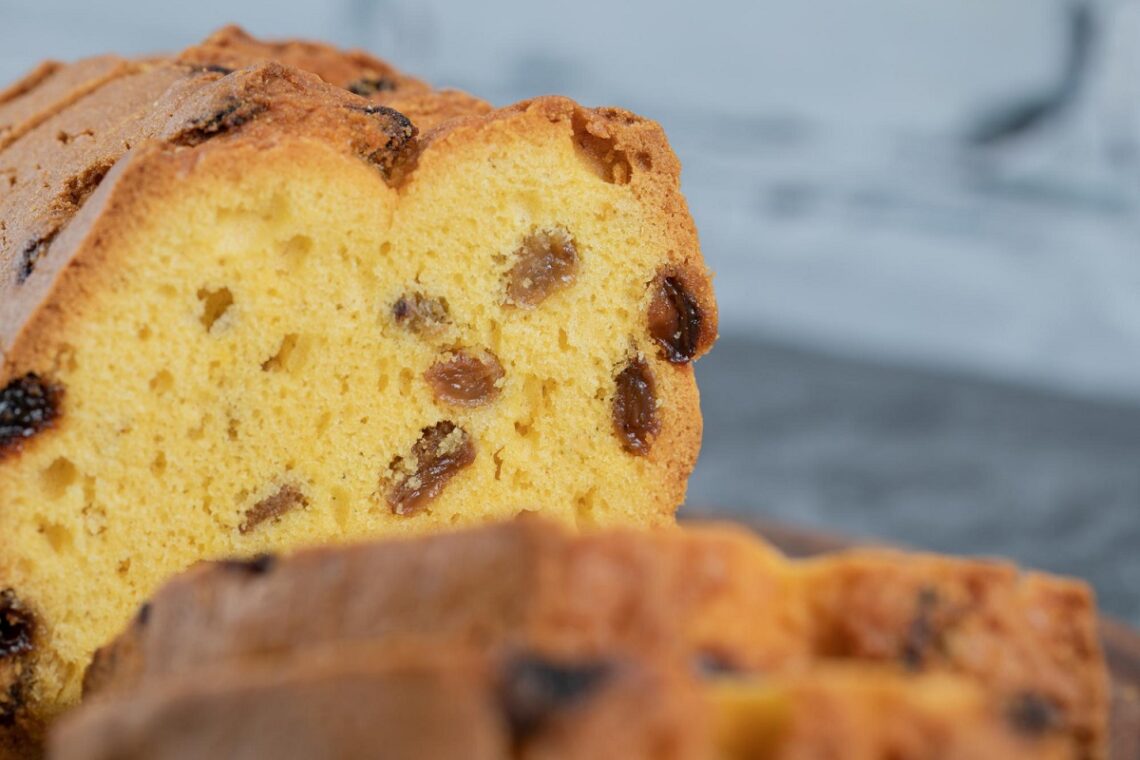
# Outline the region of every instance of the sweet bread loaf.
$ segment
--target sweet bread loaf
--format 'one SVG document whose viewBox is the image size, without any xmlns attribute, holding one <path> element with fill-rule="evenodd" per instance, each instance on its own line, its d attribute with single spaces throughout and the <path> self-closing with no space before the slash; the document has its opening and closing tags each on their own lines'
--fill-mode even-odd
<svg viewBox="0 0 1140 760">
<path fill-rule="evenodd" d="M 0 151 L 0 557 L 0 742 L 12 742 L 76 699 L 89 654 L 123 625 L 139 602 L 165 578 L 198 560 L 387 534 L 410 534 L 502 519 L 536 509 L 570 525 L 671 523 L 699 447 L 701 423 L 691 364 L 716 337 L 716 308 L 691 219 L 679 190 L 679 167 L 658 125 L 619 109 L 587 109 L 561 98 L 542 98 L 493 111 L 475 98 L 436 92 L 372 59 L 302 44 L 266 46 L 229 30 L 176 58 L 47 66 L 5 93 L 0 103 L 9 141 Z M 368 76 L 395 83 L 391 87 L 351 85 Z M 406 103 L 411 118 L 383 103 Z"/>
<path fill-rule="evenodd" d="M 131 758 L 264 757 L 374 757 L 381 746 L 384 758 L 624 758 L 654 760 L 785 760 L 838 757 L 848 760 L 1046 760 L 1073 757 L 1063 737 L 1018 726 L 977 683 L 951 675 L 909 675 L 878 667 L 823 667 L 811 672 L 777 677 L 727 677 L 675 669 L 671 663 L 639 655 L 603 651 L 571 657 L 512 647 L 489 651 L 465 645 L 442 645 L 389 639 L 307 647 L 291 653 L 250 657 L 224 667 L 187 673 L 83 705 L 53 730 L 50 757 L 56 760 L 127 760 Z"/>
<path fill-rule="evenodd" d="M 715 527 L 645 531 L 613 530 L 576 536 L 546 521 L 531 519 L 448 535 L 304 551 L 289 557 L 202 565 L 170 581 L 142 608 L 133 625 L 97 654 L 86 678 L 86 694 L 115 693 L 186 676 L 199 669 L 338 642 L 394 636 L 492 647 L 509 641 L 570 657 L 610 652 L 653 657 L 716 674 L 793 674 L 831 662 L 865 664 L 912 673 L 948 673 L 976 683 L 1011 715 L 1031 715 L 1035 731 L 1063 738 L 1070 757 L 1102 757 L 1106 733 L 1107 677 L 1096 634 L 1095 608 L 1084 584 L 1035 573 L 1022 574 L 1009 564 L 868 549 L 807 561 L 791 561 L 741 529 Z"/>
</svg>

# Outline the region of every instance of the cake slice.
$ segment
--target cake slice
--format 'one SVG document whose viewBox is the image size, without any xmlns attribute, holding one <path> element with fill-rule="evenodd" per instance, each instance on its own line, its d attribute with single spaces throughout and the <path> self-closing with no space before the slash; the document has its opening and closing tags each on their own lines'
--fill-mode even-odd
<svg viewBox="0 0 1140 760">
<path fill-rule="evenodd" d="M 679 190 L 679 166 L 657 124 L 618 109 L 586 109 L 564 98 L 542 98 L 491 112 L 479 100 L 436 92 L 361 57 L 304 45 L 264 46 L 229 30 L 180 57 L 139 61 L 39 101 L 55 74 L 34 75 L 6 96 L 24 129 L 0 157 L 0 455 L 0 743 L 40 731 L 42 722 L 75 700 L 91 652 L 122 627 L 140 601 L 169 576 L 198 560 L 387 534 L 410 534 L 508 518 L 537 509 L 571 526 L 669 524 L 700 446 L 701 421 L 691 364 L 716 337 L 716 308 L 691 219 Z M 357 95 L 341 77 L 394 76 L 395 89 Z M 434 126 L 426 130 L 380 101 L 401 99 Z M 265 60 L 268 54 L 317 71 Z"/>
<path fill-rule="evenodd" d="M 142 607 L 131 626 L 96 657 L 86 676 L 86 695 L 115 694 L 186 677 L 198 670 L 265 656 L 278 657 L 337 642 L 395 637 L 492 649 L 508 642 L 571 658 L 609 653 L 649 657 L 715 675 L 796 674 L 832 663 L 864 664 L 904 673 L 950 674 L 973 682 L 1032 733 L 1059 737 L 1072 758 L 1104 758 L 1107 715 L 1107 674 L 1097 638 L 1095 608 L 1089 589 L 1081 583 L 1036 573 L 1022 573 L 1005 563 L 866 549 L 808 561 L 791 561 L 743 530 L 719 526 L 651 531 L 612 530 L 576 536 L 550 522 L 533 519 L 446 535 L 304 551 L 288 557 L 205 564 L 175 578 Z"/>
<path fill-rule="evenodd" d="M 1072 756 L 1063 736 L 1027 730 L 975 682 L 948 674 L 908 675 L 882 667 L 824 667 L 811 672 L 777 677 L 728 678 L 676 669 L 674 662 L 628 653 L 604 652 L 574 657 L 512 647 L 489 651 L 465 645 L 389 639 L 308 647 L 291 653 L 248 658 L 222 667 L 200 669 L 85 704 L 64 718 L 52 734 L 49 756 L 55 760 L 111 760 L 211 757 L 375 757 L 379 751 L 390 760 L 429 758 L 621 758 L 653 760 L 794 760 L 798 758 L 844 758 L 848 760 L 1059 760 Z"/>
</svg>

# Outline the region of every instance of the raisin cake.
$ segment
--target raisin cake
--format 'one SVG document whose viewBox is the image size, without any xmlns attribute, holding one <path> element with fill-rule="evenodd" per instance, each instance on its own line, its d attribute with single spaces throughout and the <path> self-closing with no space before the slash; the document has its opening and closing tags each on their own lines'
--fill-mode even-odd
<svg viewBox="0 0 1140 760">
<path fill-rule="evenodd" d="M 137 604 L 165 578 L 198 560 L 385 534 L 407 534 L 503 519 L 537 509 L 569 525 L 671 523 L 699 448 L 701 421 L 691 362 L 709 348 L 717 333 L 717 311 L 693 224 L 679 189 L 679 165 L 657 124 L 617 108 L 587 109 L 561 97 L 545 97 L 497 110 L 463 93 L 436 91 L 368 56 L 302 43 L 266 44 L 230 28 L 176 57 L 133 60 L 105 57 L 69 65 L 45 64 L 0 95 L 0 536 L 0 740 L 11 741 L 76 699 L 90 653 L 124 624 Z"/>
<path fill-rule="evenodd" d="M 1028 713 L 1041 718 L 1035 730 L 1062 737 L 1071 758 L 1103 758 L 1107 718 L 1107 676 L 1096 633 L 1095 606 L 1088 588 L 1080 583 L 1038 573 L 1023 573 L 1005 563 L 868 549 L 794 562 L 743 530 L 721 525 L 652 531 L 612 530 L 575 535 L 549 521 L 533 518 L 453 534 L 303 551 L 287 557 L 203 564 L 172 580 L 143 606 L 128 629 L 96 655 L 85 681 L 87 695 L 113 694 L 188 676 L 198 670 L 335 642 L 393 637 L 490 647 L 510 642 L 573 658 L 611 652 L 650 656 L 717 674 L 798 673 L 828 662 L 867 664 L 906 673 L 950 674 L 978 684 L 1013 715 Z"/>
<path fill-rule="evenodd" d="M 782 677 L 742 677 L 675 669 L 668 660 L 605 650 L 572 657 L 510 646 L 490 651 L 464 644 L 433 645 L 422 640 L 386 640 L 330 644 L 247 659 L 220 668 L 198 670 L 85 704 L 59 723 L 50 740 L 50 757 L 59 760 L 125 760 L 132 758 L 263 757 L 373 757 L 379 745 L 385 758 L 644 758 L 648 760 L 844 758 L 848 760 L 1058 760 L 1069 757 L 1063 737 L 1030 727 L 968 678 L 942 674 L 912 675 L 875 667 L 830 667 Z"/>
</svg>

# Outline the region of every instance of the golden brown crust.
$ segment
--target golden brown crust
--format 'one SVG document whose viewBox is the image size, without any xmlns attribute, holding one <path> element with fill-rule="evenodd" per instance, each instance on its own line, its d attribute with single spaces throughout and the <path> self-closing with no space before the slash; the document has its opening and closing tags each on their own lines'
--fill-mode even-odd
<svg viewBox="0 0 1140 760">
<path fill-rule="evenodd" d="M 66 299 L 52 296 L 62 273 L 72 266 L 87 236 L 82 228 L 71 231 L 69 247 L 56 239 L 118 161 L 130 152 L 129 162 L 137 164 L 194 149 L 208 141 L 213 145 L 227 145 L 240 130 L 247 147 L 279 141 L 282 135 L 311 136 L 345 148 L 390 174 L 415 150 L 415 129 L 400 113 L 363 104 L 358 98 L 303 72 L 267 62 L 229 75 L 179 64 L 162 65 L 110 83 L 100 90 L 98 103 L 71 108 L 45 122 L 18 144 L 19 149 L 0 154 L 0 166 L 11 169 L 19 179 L 15 187 L 0 199 L 0 217 L 7 221 L 0 235 L 0 351 L 7 360 L 6 378 L 31 369 L 30 354 L 42 360 L 42 345 L 19 350 L 18 339 L 40 311 Z M 139 173 L 119 172 L 115 184 L 124 183 L 124 175 L 139 178 Z M 61 133 L 91 137 L 60 141 Z M 89 223 L 104 222 L 102 216 L 85 215 Z M 162 149 L 149 148 L 148 140 L 157 140 Z M 181 154 L 179 160 L 194 160 Z"/>
<path fill-rule="evenodd" d="M 343 51 L 328 45 L 301 40 L 275 41 L 257 40 L 239 27 L 232 25 L 220 29 L 201 43 L 182 52 L 177 59 L 190 64 L 238 69 L 271 61 L 315 74 L 328 83 L 346 90 L 355 85 L 359 95 L 407 94 L 430 91 L 430 87 L 422 81 L 401 72 L 391 65 L 360 50 Z"/>
<path fill-rule="evenodd" d="M 87 59 L 71 64 L 45 63 L 0 95 L 0 151 L 56 113 L 97 89 L 105 83 L 142 69 L 146 64 L 108 55 Z"/>
<path fill-rule="evenodd" d="M 955 560 L 951 558 L 884 551 L 852 551 L 805 564 L 805 581 L 813 600 L 812 613 L 821 623 L 814 646 L 825 656 L 892 662 L 914 672 L 937 671 L 949 668 L 978 677 L 1012 700 L 1027 697 L 1049 706 L 1089 757 L 1100 757 L 1107 732 L 1109 684 L 1096 627 L 1095 599 L 1088 584 L 1038 573 L 1021 573 L 1010 563 Z M 884 583 L 889 583 L 890 593 L 884 593 Z"/>
</svg>

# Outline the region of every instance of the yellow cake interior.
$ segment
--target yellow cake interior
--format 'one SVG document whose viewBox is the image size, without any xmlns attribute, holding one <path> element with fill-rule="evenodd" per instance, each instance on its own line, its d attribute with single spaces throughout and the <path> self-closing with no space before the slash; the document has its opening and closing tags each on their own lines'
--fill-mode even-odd
<svg viewBox="0 0 1140 760">
<path fill-rule="evenodd" d="M 410 178 L 396 190 L 372 167 L 317 141 L 291 140 L 238 159 L 221 149 L 206 152 L 172 185 L 139 194 L 130 209 L 131 224 L 117 226 L 105 260 L 84 275 L 94 284 L 68 315 L 51 378 L 65 389 L 60 422 L 0 469 L 0 535 L 5 546 L 1 581 L 33 604 L 43 624 L 33 702 L 66 704 L 77 698 L 83 669 L 92 651 L 116 633 L 159 582 L 197 560 L 391 533 L 410 533 L 507 518 L 530 509 L 577 526 L 668 523 L 683 494 L 687 470 L 663 475 L 659 457 L 631 455 L 613 432 L 614 376 L 640 354 L 653 374 L 663 441 L 676 431 L 671 405 L 692 400 L 688 369 L 663 362 L 645 329 L 650 286 L 672 246 L 658 210 L 644 207 L 626 185 L 606 182 L 576 149 L 566 124 L 535 117 L 524 131 L 508 119 L 424 153 Z M 396 515 L 387 499 L 396 456 L 407 462 L 421 431 L 445 420 L 468 432 L 475 456 L 419 511 Z M 506 302 L 506 278 L 527 235 L 550 230 L 568 233 L 580 259 L 574 281 L 530 309 Z M 474 407 L 442 403 L 423 376 L 438 359 L 456 349 L 493 353 L 504 372 L 489 403 Z M 447 322 L 429 335 L 397 322 L 393 307 L 412 293 L 446 304 Z"/>
</svg>

